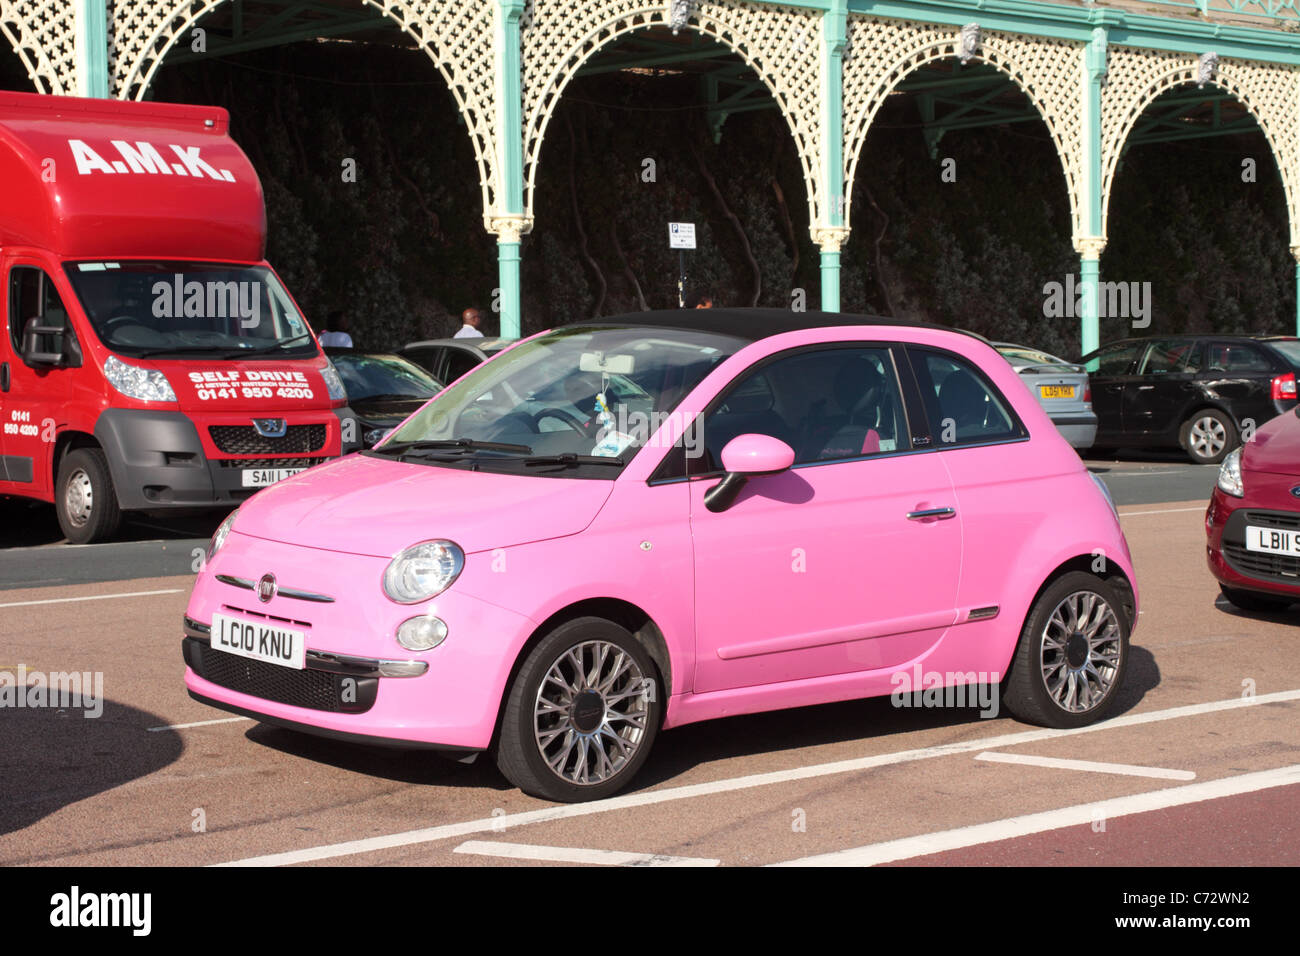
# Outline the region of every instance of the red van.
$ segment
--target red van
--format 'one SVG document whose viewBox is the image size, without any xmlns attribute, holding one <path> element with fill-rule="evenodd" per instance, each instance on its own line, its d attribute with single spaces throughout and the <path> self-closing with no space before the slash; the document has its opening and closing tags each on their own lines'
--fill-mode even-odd
<svg viewBox="0 0 1300 956">
<path fill-rule="evenodd" d="M 101 540 L 115 533 L 123 512 L 234 506 L 261 487 L 355 447 L 343 386 L 294 300 L 264 258 L 266 227 L 262 188 L 246 156 L 228 135 L 228 113 L 220 108 L 0 93 L 0 262 L 8 298 L 0 350 L 0 494 L 53 501 L 63 532 L 75 544 Z"/>
</svg>

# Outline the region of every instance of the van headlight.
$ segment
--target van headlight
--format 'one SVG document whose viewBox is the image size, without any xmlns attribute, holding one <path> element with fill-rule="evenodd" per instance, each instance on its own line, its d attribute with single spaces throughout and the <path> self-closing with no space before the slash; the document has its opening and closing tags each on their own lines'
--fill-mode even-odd
<svg viewBox="0 0 1300 956">
<path fill-rule="evenodd" d="M 464 566 L 464 554 L 461 548 L 452 541 L 438 539 L 417 544 L 397 554 L 388 565 L 383 576 L 383 590 L 390 599 L 400 604 L 412 604 L 427 600 L 443 592 L 456 580 Z"/>
<path fill-rule="evenodd" d="M 105 362 L 104 369 L 105 377 L 114 388 L 127 397 L 142 401 L 177 402 L 176 396 L 166 376 L 160 371 L 144 368 L 124 362 L 114 356 L 110 355 Z"/>
<path fill-rule="evenodd" d="M 1244 497 L 1244 483 L 1241 468 L 1241 458 L 1242 448 L 1238 447 L 1228 454 L 1221 463 L 1217 481 L 1217 487 L 1226 494 L 1239 498 Z"/>
<path fill-rule="evenodd" d="M 232 528 L 238 513 L 237 509 L 226 517 L 213 534 L 207 550 L 207 562 L 211 560 L 224 544 Z"/>
</svg>

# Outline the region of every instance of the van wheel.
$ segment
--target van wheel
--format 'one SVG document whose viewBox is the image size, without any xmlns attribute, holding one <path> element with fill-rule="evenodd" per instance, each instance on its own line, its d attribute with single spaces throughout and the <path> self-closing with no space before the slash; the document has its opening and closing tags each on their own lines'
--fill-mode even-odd
<svg viewBox="0 0 1300 956">
<path fill-rule="evenodd" d="M 1182 425 L 1180 442 L 1194 464 L 1217 464 L 1238 445 L 1237 429 L 1231 418 L 1217 409 L 1204 409 L 1196 413 Z"/>
<path fill-rule="evenodd" d="M 1238 608 L 1249 611 L 1258 612 L 1281 611 L 1287 609 L 1294 601 L 1285 597 L 1267 595 L 1257 592 L 1220 585 L 1221 592 L 1226 600 Z"/>
<path fill-rule="evenodd" d="M 1003 685 L 1002 701 L 1009 711 L 1023 721 L 1055 728 L 1077 728 L 1104 718 L 1113 708 L 1127 668 L 1131 628 L 1115 590 L 1102 579 L 1086 572 L 1069 572 L 1050 585 L 1036 601 L 1022 630 L 1010 673 Z"/>
<path fill-rule="evenodd" d="M 641 644 L 625 629 L 601 618 L 587 617 L 567 622 L 548 634 L 527 656 L 508 692 L 497 751 L 498 768 L 511 782 L 530 795 L 558 802 L 581 802 L 608 797 L 625 787 L 644 763 L 657 734 L 663 704 L 659 681 L 653 662 Z"/>
<path fill-rule="evenodd" d="M 115 534 L 120 526 L 122 518 L 105 455 L 99 448 L 84 448 L 71 451 L 60 461 L 55 491 L 55 507 L 60 526 L 68 541 L 75 544 L 84 544 L 104 540 Z"/>
</svg>

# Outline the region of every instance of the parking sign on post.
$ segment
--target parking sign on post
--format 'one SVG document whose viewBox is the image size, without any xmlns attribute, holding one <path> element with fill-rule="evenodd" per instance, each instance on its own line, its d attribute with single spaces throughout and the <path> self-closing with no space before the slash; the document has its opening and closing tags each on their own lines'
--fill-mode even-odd
<svg viewBox="0 0 1300 956">
<path fill-rule="evenodd" d="M 695 223 L 671 222 L 669 228 L 670 249 L 677 249 L 679 253 L 679 268 L 678 289 L 679 307 L 684 307 L 685 295 L 685 250 L 692 250 L 696 249 L 695 228 Z"/>
</svg>

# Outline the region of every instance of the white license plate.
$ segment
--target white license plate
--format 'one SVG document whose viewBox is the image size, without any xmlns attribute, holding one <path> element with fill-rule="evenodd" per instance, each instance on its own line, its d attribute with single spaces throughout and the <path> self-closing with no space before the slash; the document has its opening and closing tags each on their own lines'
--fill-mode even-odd
<svg viewBox="0 0 1300 956">
<path fill-rule="evenodd" d="M 305 668 L 305 632 L 267 622 L 257 622 L 214 613 L 210 639 L 212 648 L 243 657 L 300 670 Z"/>
<path fill-rule="evenodd" d="M 283 469 L 242 469 L 242 487 L 265 487 L 304 471 L 304 468 L 287 468 Z"/>
<path fill-rule="evenodd" d="M 1246 531 L 1246 550 L 1272 554 L 1300 556 L 1300 532 L 1288 530 L 1247 526 Z"/>
</svg>

